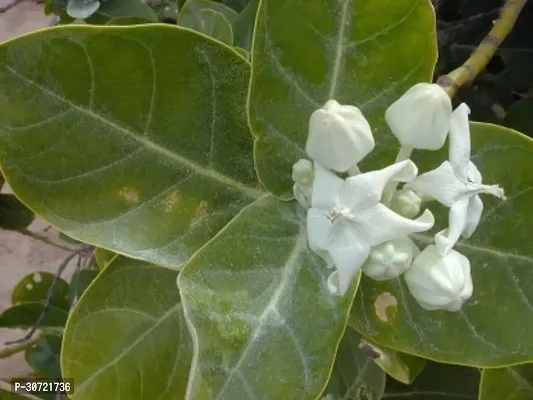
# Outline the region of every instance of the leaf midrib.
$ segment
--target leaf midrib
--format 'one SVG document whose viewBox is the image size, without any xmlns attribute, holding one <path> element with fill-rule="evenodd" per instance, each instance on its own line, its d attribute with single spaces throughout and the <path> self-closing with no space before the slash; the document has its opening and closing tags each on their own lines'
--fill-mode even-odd
<svg viewBox="0 0 533 400">
<path fill-rule="evenodd" d="M 10 67 L 9 65 L 3 63 L 4 67 L 15 76 L 48 95 L 68 105 L 79 112 L 95 119 L 111 127 L 114 131 L 131 138 L 138 142 L 146 148 L 186 167 L 201 175 L 224 184 L 235 189 L 249 198 L 253 199 L 257 199 L 264 194 L 261 190 L 246 185 L 218 172 L 211 168 L 206 168 L 192 161 L 185 158 L 178 154 L 167 149 L 159 144 L 128 129 L 92 111 L 72 102 L 64 97 L 41 85 Z"/>
</svg>

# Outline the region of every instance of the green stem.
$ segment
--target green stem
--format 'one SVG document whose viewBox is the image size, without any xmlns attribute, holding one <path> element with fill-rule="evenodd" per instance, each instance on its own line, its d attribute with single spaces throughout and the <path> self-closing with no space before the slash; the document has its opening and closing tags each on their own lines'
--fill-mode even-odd
<svg viewBox="0 0 533 400">
<path fill-rule="evenodd" d="M 453 97 L 459 88 L 473 81 L 478 74 L 483 71 L 502 43 L 513 28 L 520 13 L 528 0 L 507 0 L 501 10 L 499 19 L 494 24 L 491 30 L 469 57 L 463 65 L 438 79 L 438 83 L 443 87 L 450 97 Z"/>
<path fill-rule="evenodd" d="M 31 346 L 36 343 L 39 339 L 39 337 L 35 337 L 35 338 L 25 342 L 8 347 L 4 348 L 5 349 L 0 350 L 0 359 L 5 358 L 7 358 L 13 355 L 26 350 L 26 348 Z"/>
</svg>

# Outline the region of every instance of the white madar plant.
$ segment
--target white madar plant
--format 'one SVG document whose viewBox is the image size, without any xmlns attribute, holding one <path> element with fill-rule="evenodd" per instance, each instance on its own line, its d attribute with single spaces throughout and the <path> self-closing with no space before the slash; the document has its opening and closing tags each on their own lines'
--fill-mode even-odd
<svg viewBox="0 0 533 400">
<path fill-rule="evenodd" d="M 360 269 L 369 277 L 379 281 L 392 279 L 404 274 L 410 292 L 422 307 L 429 310 L 459 311 L 464 302 L 471 297 L 473 290 L 469 259 L 452 249 L 461 235 L 466 238 L 472 235 L 480 220 L 483 207 L 479 194 L 486 193 L 505 199 L 503 190 L 499 186 L 482 184 L 481 173 L 469 159 L 470 151 L 469 109 L 464 103 L 452 112 L 450 99 L 441 87 L 435 84 L 420 83 L 415 85 L 387 109 L 385 119 L 401 145 L 397 162 L 380 170 L 359 173 L 358 163 L 374 149 L 374 142 L 369 124 L 359 109 L 330 100 L 311 115 L 306 149 L 309 156 L 314 162 L 314 171 L 310 161 L 301 159 L 293 166 L 294 193 L 297 200 L 307 211 L 307 234 L 310 248 L 324 259 L 335 270 L 329 275 L 328 286 L 331 293 L 342 296 L 350 286 L 352 279 Z M 408 235 L 430 230 L 435 222 L 432 212 L 427 208 L 418 216 L 422 203 L 432 199 L 450 207 L 449 227 L 435 235 L 435 245 L 429 245 L 421 252 Z M 449 159 L 434 170 L 418 176 L 418 167 L 409 159 L 401 160 L 414 149 L 436 150 L 443 146 L 449 133 Z M 398 183 L 405 183 L 404 188 L 397 190 Z M 349 177 L 337 175 L 349 171 Z"/>
</svg>

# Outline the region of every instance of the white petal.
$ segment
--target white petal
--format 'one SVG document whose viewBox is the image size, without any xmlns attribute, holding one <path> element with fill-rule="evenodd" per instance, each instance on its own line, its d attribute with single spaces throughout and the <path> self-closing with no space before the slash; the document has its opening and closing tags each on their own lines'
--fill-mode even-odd
<svg viewBox="0 0 533 400">
<path fill-rule="evenodd" d="M 456 176 L 450 162 L 445 161 L 437 168 L 421 175 L 415 180 L 406 184 L 404 188 L 430 196 L 445 206 L 450 207 L 466 192 L 467 188 Z"/>
<path fill-rule="evenodd" d="M 465 196 L 452 206 L 449 211 L 449 227 L 435 235 L 435 242 L 438 250 L 441 255 L 445 255 L 451 250 L 458 240 L 465 229 L 467 222 L 467 213 L 469 201 L 469 198 Z"/>
<path fill-rule="evenodd" d="M 324 107 L 314 112 L 309 120 L 309 134 L 306 146 L 306 152 L 311 158 L 326 167 L 340 172 L 344 172 L 363 158 L 374 148 L 374 141 L 369 123 L 357 107 L 345 105 L 341 105 L 334 100 L 329 100 Z"/>
<path fill-rule="evenodd" d="M 333 225 L 327 215 L 327 211 L 314 208 L 308 210 L 307 219 L 307 230 L 309 247 L 314 251 L 318 252 L 320 250 L 328 250 L 332 236 Z"/>
<path fill-rule="evenodd" d="M 421 149 L 435 150 L 443 147 L 449 128 L 449 122 L 452 109 L 450 98 L 438 84 L 420 83 L 412 87 L 401 97 L 386 110 L 385 118 L 392 132 L 398 139 L 402 146 Z"/>
<path fill-rule="evenodd" d="M 315 162 L 315 168 L 314 177 L 311 200 L 312 207 L 315 207 L 327 210 L 331 209 L 336 203 L 339 193 L 344 181 L 332 172 L 324 168 L 319 163 Z"/>
<path fill-rule="evenodd" d="M 434 217 L 430 210 L 425 210 L 421 216 L 414 220 L 405 218 L 394 212 L 379 202 L 374 206 L 361 211 L 355 214 L 354 221 L 358 230 L 370 246 L 376 246 L 385 242 L 406 236 L 413 233 L 428 231 L 434 224 Z"/>
<path fill-rule="evenodd" d="M 412 180 L 416 177 L 418 171 L 416 165 L 410 160 L 406 160 L 391 165 L 383 169 L 369 172 L 347 178 L 341 188 L 339 197 L 341 204 L 346 206 L 353 210 L 357 210 L 377 204 L 381 199 L 384 187 L 391 181 L 402 182 L 408 182 Z"/>
<path fill-rule="evenodd" d="M 469 238 L 473 234 L 477 227 L 481 218 L 483 210 L 483 203 L 479 195 L 477 195 L 470 198 L 467 210 L 467 218 L 466 225 L 462 233 L 465 238 Z"/>
<path fill-rule="evenodd" d="M 329 253 L 338 272 L 338 289 L 340 295 L 344 295 L 351 283 L 353 277 L 367 259 L 370 252 L 370 248 L 359 236 L 357 231 L 348 223 L 337 224 L 339 230 L 335 229 L 331 246 L 329 248 Z"/>
<path fill-rule="evenodd" d="M 95 0 L 70 0 L 67 5 L 67 14 L 73 18 L 81 19 L 85 19 L 89 17 L 97 11 L 100 6 L 100 2 Z"/>
<path fill-rule="evenodd" d="M 468 172 L 468 166 L 470 159 L 470 137 L 469 118 L 470 110 L 466 104 L 464 103 L 458 106 L 452 114 L 450 119 L 449 148 L 449 160 L 457 176 L 466 181 Z"/>
</svg>

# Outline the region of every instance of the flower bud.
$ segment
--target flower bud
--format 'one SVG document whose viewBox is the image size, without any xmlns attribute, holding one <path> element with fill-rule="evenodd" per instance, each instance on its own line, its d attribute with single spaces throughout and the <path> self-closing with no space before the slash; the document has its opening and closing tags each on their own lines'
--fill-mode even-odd
<svg viewBox="0 0 533 400">
<path fill-rule="evenodd" d="M 309 134 L 306 146 L 306 152 L 311 158 L 327 168 L 340 172 L 344 172 L 357 163 L 373 150 L 375 144 L 369 124 L 359 109 L 353 106 L 341 105 L 336 100 L 329 100 L 324 107 L 314 112 L 311 116 L 309 124 Z"/>
<path fill-rule="evenodd" d="M 386 280 L 393 279 L 399 276 L 408 269 L 411 264 L 413 257 L 417 255 L 419 251 L 409 237 L 402 238 L 387 242 L 373 248 L 368 259 L 362 268 L 363 273 L 367 276 L 375 280 L 381 281 Z"/>
<path fill-rule="evenodd" d="M 386 110 L 385 116 L 386 122 L 403 147 L 432 150 L 437 150 L 443 146 L 449 130 L 452 107 L 451 100 L 444 90 L 438 84 L 420 83 L 412 87 Z"/>
<path fill-rule="evenodd" d="M 413 218 L 419 214 L 421 205 L 421 198 L 416 194 L 412 191 L 407 189 L 401 189 L 403 190 L 396 191 L 393 196 L 390 208 L 394 211 L 403 216 L 407 218 Z"/>
<path fill-rule="evenodd" d="M 420 255 L 414 260 L 412 266 L 405 272 L 404 277 L 410 292 L 424 309 L 429 310 L 434 310 L 441 309 L 451 311 L 459 311 L 463 303 L 472 296 L 473 286 L 470 270 L 470 262 L 465 256 L 454 250 L 450 250 L 446 255 L 442 256 L 438 253 L 436 245 L 430 245 L 424 249 Z"/>
<path fill-rule="evenodd" d="M 301 205 L 307 210 L 310 206 L 310 205 L 314 175 L 314 170 L 312 162 L 304 159 L 301 159 L 293 165 L 292 172 L 292 178 L 295 183 L 293 186 L 293 191 L 295 198 L 298 202 Z"/>
</svg>

